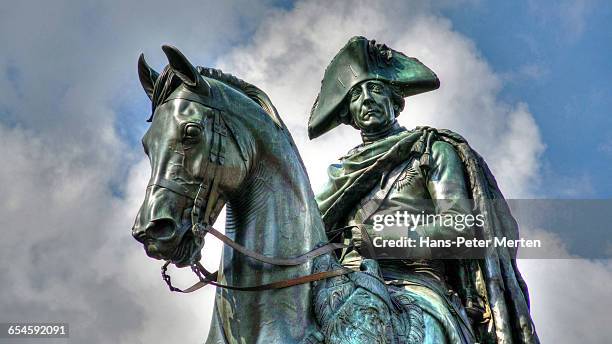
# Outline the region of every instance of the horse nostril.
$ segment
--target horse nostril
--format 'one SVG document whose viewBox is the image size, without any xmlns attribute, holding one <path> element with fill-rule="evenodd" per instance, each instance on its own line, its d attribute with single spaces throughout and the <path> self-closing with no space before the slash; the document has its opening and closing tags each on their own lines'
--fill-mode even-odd
<svg viewBox="0 0 612 344">
<path fill-rule="evenodd" d="M 142 243 L 144 243 L 146 235 L 144 231 L 139 229 L 136 229 L 135 227 L 133 228 L 132 229 L 132 236 L 138 241 Z"/>
<path fill-rule="evenodd" d="M 175 222 L 170 219 L 156 219 L 158 220 L 153 220 L 145 230 L 145 235 L 153 239 L 165 239 L 170 237 L 174 234 L 175 228 Z"/>
</svg>

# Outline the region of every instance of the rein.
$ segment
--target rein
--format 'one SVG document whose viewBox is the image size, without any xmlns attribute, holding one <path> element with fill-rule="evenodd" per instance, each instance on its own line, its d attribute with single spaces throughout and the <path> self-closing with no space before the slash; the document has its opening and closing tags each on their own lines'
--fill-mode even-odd
<svg viewBox="0 0 612 344">
<path fill-rule="evenodd" d="M 344 267 L 339 269 L 311 274 L 291 279 L 253 286 L 238 286 L 222 284 L 217 281 L 218 271 L 212 273 L 206 270 L 196 258 L 197 254 L 203 249 L 205 235 L 209 233 L 236 251 L 258 261 L 277 266 L 297 266 L 310 261 L 315 258 L 338 249 L 351 247 L 348 245 L 329 242 L 302 255 L 291 258 L 285 258 L 269 257 L 253 251 L 239 244 L 214 228 L 211 224 L 213 214 L 218 212 L 217 205 L 220 195 L 218 191 L 221 167 L 224 163 L 225 148 L 228 130 L 221 116 L 221 111 L 213 108 L 214 113 L 213 134 L 209 158 L 202 168 L 202 174 L 203 178 L 195 193 L 186 186 L 171 180 L 160 178 L 149 184 L 149 186 L 156 186 L 164 188 L 184 197 L 193 200 L 193 207 L 191 213 L 192 232 L 196 246 L 190 258 L 190 268 L 198 278 L 198 282 L 188 288 L 183 290 L 172 285 L 171 278 L 166 271 L 172 260 L 167 260 L 161 269 L 162 277 L 172 292 L 190 293 L 210 284 L 221 288 L 240 291 L 260 291 L 287 288 L 293 286 L 348 274 L 355 271 Z M 212 171 L 209 171 L 209 165 L 212 165 Z M 205 208 L 203 216 L 200 211 Z"/>
</svg>

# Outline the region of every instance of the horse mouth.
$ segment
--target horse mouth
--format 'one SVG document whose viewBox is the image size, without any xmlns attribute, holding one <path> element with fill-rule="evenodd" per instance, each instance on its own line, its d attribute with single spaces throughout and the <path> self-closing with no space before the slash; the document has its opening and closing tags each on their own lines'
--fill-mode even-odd
<svg viewBox="0 0 612 344">
<path fill-rule="evenodd" d="M 181 241 L 175 248 L 170 260 L 178 267 L 182 267 L 189 266 L 192 262 L 192 257 L 194 262 L 199 261 L 200 257 L 200 253 L 198 251 L 196 257 L 193 256 L 197 252 L 193 252 L 198 248 L 192 234 L 190 232 L 185 234 Z"/>
<path fill-rule="evenodd" d="M 200 253 L 197 253 L 197 257 L 193 257 L 197 246 L 193 236 L 190 232 L 187 232 L 176 245 L 172 242 L 176 240 L 162 240 L 150 238 L 146 238 L 144 244 L 145 250 L 148 256 L 155 259 L 164 260 L 168 260 L 175 264 L 178 267 L 182 267 L 189 266 L 192 262 L 192 257 L 197 261 L 200 257 Z"/>
</svg>

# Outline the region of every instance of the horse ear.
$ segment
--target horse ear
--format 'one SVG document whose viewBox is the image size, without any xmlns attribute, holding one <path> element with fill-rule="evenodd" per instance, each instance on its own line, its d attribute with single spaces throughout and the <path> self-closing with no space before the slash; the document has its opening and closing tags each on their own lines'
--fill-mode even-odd
<svg viewBox="0 0 612 344">
<path fill-rule="evenodd" d="M 188 86 L 195 89 L 204 94 L 209 95 L 210 93 L 210 85 L 202 77 L 198 71 L 177 48 L 170 45 L 162 45 L 162 49 L 168 60 L 170 67 L 179 78 Z"/>
<path fill-rule="evenodd" d="M 146 61 L 143 54 L 141 54 L 138 60 L 138 72 L 140 81 L 142 86 L 148 97 L 152 100 L 154 86 L 159 74 L 150 67 L 149 66 Z"/>
<path fill-rule="evenodd" d="M 210 86 L 201 76 L 197 70 L 179 50 L 175 47 L 163 44 L 162 49 L 166 55 L 169 61 L 169 64 L 179 78 L 188 86 L 192 88 L 198 88 L 199 91 L 207 95 L 210 94 Z"/>
<path fill-rule="evenodd" d="M 175 47 L 167 45 L 163 45 L 162 48 L 168 59 L 170 65 L 177 75 L 183 82 L 189 86 L 193 87 L 197 86 L 199 78 L 199 74 L 195 68 L 179 50 Z"/>
</svg>

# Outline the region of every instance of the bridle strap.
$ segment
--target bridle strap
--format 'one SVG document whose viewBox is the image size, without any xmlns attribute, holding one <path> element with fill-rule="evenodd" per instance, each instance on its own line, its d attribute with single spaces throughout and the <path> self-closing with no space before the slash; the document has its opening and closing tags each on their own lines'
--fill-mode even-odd
<svg viewBox="0 0 612 344">
<path fill-rule="evenodd" d="M 266 256 L 251 250 L 237 243 L 211 226 L 209 226 L 207 232 L 214 236 L 227 245 L 246 256 L 259 261 L 265 263 L 277 266 L 295 266 L 303 264 L 317 257 L 335 250 L 347 248 L 350 246 L 339 243 L 329 243 L 323 246 L 319 247 L 304 254 L 293 258 L 278 258 Z"/>
<path fill-rule="evenodd" d="M 196 196 L 191 189 L 190 191 L 189 188 L 182 184 L 167 179 L 159 178 L 149 184 L 147 187 L 158 186 L 172 191 L 178 194 L 193 200 Z"/>
<path fill-rule="evenodd" d="M 204 238 L 212 221 L 212 215 L 220 195 L 218 189 L 221 176 L 221 170 L 220 166 L 224 164 L 224 159 L 227 131 L 225 124 L 222 119 L 220 110 L 213 109 L 214 113 L 211 142 L 208 161 L 202 167 L 201 175 L 203 179 L 194 198 L 194 203 L 191 214 L 192 232 L 197 243 L 197 247 L 192 256 L 190 264 L 195 273 L 197 269 L 195 256 L 204 247 Z M 208 168 L 212 164 L 211 178 L 206 178 Z M 205 209 L 203 217 L 199 216 L 205 202 Z M 207 186 L 209 182 L 211 185 L 209 190 Z"/>
<path fill-rule="evenodd" d="M 281 289 L 312 282 L 353 273 L 354 271 L 347 268 L 340 269 L 316 273 L 292 279 L 279 281 L 261 285 L 246 287 L 235 286 L 222 284 L 212 280 L 199 281 L 191 287 L 181 292 L 190 293 L 199 289 L 209 284 L 222 288 L 239 291 L 247 291 L 252 292 L 270 290 Z"/>
<path fill-rule="evenodd" d="M 191 265 L 192 270 L 200 280 L 187 289 L 183 290 L 173 286 L 169 277 L 166 273 L 170 261 L 167 261 L 162 268 L 162 276 L 168 285 L 171 291 L 183 293 L 190 293 L 200 289 L 205 286 L 210 284 L 225 289 L 241 291 L 262 291 L 276 289 L 280 289 L 325 279 L 348 274 L 355 272 L 354 270 L 343 267 L 339 269 L 311 274 L 291 279 L 279 281 L 262 285 L 244 287 L 217 283 L 218 271 L 212 273 L 203 267 L 200 262 L 196 262 Z M 248 249 L 229 238 L 210 225 L 206 232 L 210 233 L 226 244 L 239 252 L 252 258 L 269 264 L 283 266 L 293 266 L 300 265 L 314 258 L 330 252 L 336 249 L 347 248 L 354 246 L 335 243 L 330 243 L 315 249 L 295 258 L 282 259 L 264 256 Z M 349 226 L 337 230 L 342 231 L 352 227 L 353 226 Z"/>
<path fill-rule="evenodd" d="M 202 222 L 205 228 L 213 222 L 212 216 L 220 197 L 219 188 L 219 184 L 221 177 L 221 171 L 220 167 L 225 163 L 225 151 L 228 132 L 219 110 L 214 110 L 213 128 L 212 129 L 213 135 L 209 159 L 209 163 L 213 165 L 211 188 L 207 196 L 206 206 Z M 197 222 L 192 222 L 193 224 Z"/>
<path fill-rule="evenodd" d="M 355 272 L 355 271 L 348 268 L 342 267 L 338 269 L 311 274 L 291 279 L 274 282 L 260 285 L 244 287 L 224 284 L 217 282 L 218 272 L 210 273 L 198 262 L 196 275 L 198 276 L 200 280 L 189 288 L 183 290 L 172 286 L 169 276 L 165 273 L 169 262 L 167 262 L 162 268 L 162 276 L 169 286 L 171 291 L 183 293 L 191 293 L 198 290 L 207 285 L 213 285 L 225 289 L 240 291 L 245 291 L 252 292 L 270 290 L 281 289 L 290 287 L 348 274 Z M 201 275 L 207 275 L 205 277 Z"/>
<path fill-rule="evenodd" d="M 184 290 L 174 287 L 167 272 L 167 268 L 171 261 L 166 261 L 161 270 L 162 277 L 172 292 L 190 293 L 210 284 L 221 288 L 240 291 L 260 291 L 284 288 L 348 274 L 355 271 L 343 267 L 339 269 L 311 274 L 291 279 L 261 285 L 244 287 L 217 283 L 218 271 L 210 273 L 194 258 L 204 245 L 204 237 L 206 233 L 210 233 L 227 245 L 244 255 L 261 262 L 277 266 L 295 266 L 303 264 L 317 257 L 339 249 L 347 248 L 351 246 L 338 243 L 328 243 L 299 256 L 291 258 L 278 258 L 266 256 L 251 250 L 239 244 L 211 226 L 213 213 L 220 198 L 219 187 L 219 182 L 221 178 L 221 167 L 224 163 L 226 139 L 228 134 L 227 129 L 221 115 L 221 111 L 213 108 L 214 116 L 210 154 L 207 163 L 202 166 L 201 174 L 203 179 L 194 195 L 186 186 L 170 180 L 159 179 L 149 185 L 156 185 L 164 188 L 193 200 L 194 204 L 191 214 L 192 230 L 197 246 L 193 253 L 190 264 L 192 270 L 199 279 L 197 283 Z M 205 210 L 203 216 L 200 215 L 205 202 Z M 212 171 L 208 171 L 211 164 Z M 206 175 L 212 175 L 208 179 Z"/>
</svg>

